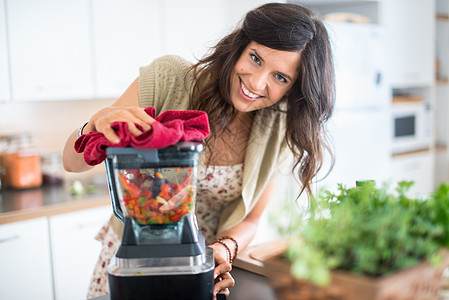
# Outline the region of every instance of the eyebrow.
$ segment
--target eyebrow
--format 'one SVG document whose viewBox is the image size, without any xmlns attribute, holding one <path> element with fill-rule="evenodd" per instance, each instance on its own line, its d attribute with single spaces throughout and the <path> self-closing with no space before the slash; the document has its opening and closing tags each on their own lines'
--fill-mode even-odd
<svg viewBox="0 0 449 300">
<path fill-rule="evenodd" d="M 277 73 L 291 81 L 293 81 L 293 80 L 291 76 L 285 73 L 278 71 L 276 71 Z M 263 63 L 264 61 L 264 60 L 261 55 L 260 55 L 256 49 L 252 48 L 249 49 L 252 50 L 258 57 Z"/>
</svg>

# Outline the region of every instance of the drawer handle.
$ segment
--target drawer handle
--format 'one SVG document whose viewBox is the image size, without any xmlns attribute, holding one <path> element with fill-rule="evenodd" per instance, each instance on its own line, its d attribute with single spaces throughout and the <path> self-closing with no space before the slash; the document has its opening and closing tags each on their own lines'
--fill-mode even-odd
<svg viewBox="0 0 449 300">
<path fill-rule="evenodd" d="M 21 238 L 20 237 L 19 235 L 15 235 L 1 239 L 0 240 L 0 244 L 3 243 L 5 243 L 10 242 Z"/>
</svg>

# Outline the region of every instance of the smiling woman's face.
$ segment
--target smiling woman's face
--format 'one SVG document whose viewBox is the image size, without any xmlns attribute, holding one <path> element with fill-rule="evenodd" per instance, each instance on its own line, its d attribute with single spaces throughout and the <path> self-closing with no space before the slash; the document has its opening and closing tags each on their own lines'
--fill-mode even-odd
<svg viewBox="0 0 449 300">
<path fill-rule="evenodd" d="M 300 53 L 296 51 L 284 51 L 272 49 L 252 41 L 248 45 L 244 50 L 236 63 L 231 75 L 231 101 L 236 110 L 240 112 L 248 112 L 271 106 L 281 100 L 283 96 L 288 93 L 298 77 L 298 68 L 300 60 Z"/>
</svg>

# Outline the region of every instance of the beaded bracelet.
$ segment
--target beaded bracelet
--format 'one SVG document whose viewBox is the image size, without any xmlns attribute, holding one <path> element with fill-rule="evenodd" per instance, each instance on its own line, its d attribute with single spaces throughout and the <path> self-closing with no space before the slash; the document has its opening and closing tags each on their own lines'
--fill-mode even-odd
<svg viewBox="0 0 449 300">
<path fill-rule="evenodd" d="M 219 240 L 215 240 L 212 244 L 218 243 L 224 246 L 228 255 L 228 260 L 231 265 L 232 263 L 232 257 L 231 252 L 229 248 L 226 243 L 225 244 L 222 240 L 218 239 Z"/>
<path fill-rule="evenodd" d="M 231 264 L 233 262 L 236 257 L 238 253 L 238 243 L 233 237 L 229 236 L 224 236 L 218 239 L 220 241 L 227 239 L 231 240 L 235 245 L 235 249 L 234 256 L 231 260 Z"/>
</svg>

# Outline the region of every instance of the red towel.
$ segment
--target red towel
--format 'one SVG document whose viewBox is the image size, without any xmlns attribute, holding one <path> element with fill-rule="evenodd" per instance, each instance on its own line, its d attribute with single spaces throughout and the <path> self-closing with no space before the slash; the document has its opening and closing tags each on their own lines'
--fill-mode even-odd
<svg viewBox="0 0 449 300">
<path fill-rule="evenodd" d="M 181 141 L 191 141 L 195 140 L 200 141 L 207 137 L 210 133 L 208 117 L 206 113 L 201 111 L 166 111 L 155 118 L 156 113 L 154 107 L 146 107 L 145 112 L 156 120 L 151 125 L 151 129 L 137 136 L 133 136 L 128 129 L 128 124 L 125 122 L 115 122 L 111 125 L 120 139 L 119 143 L 115 144 L 106 139 L 102 133 L 92 132 L 83 135 L 75 141 L 74 147 L 77 153 L 84 153 L 84 159 L 87 164 L 93 166 L 103 162 L 106 157 L 106 147 L 130 147 L 142 149 L 158 149 L 173 145 Z M 136 125 L 141 129 L 139 125 Z"/>
</svg>

